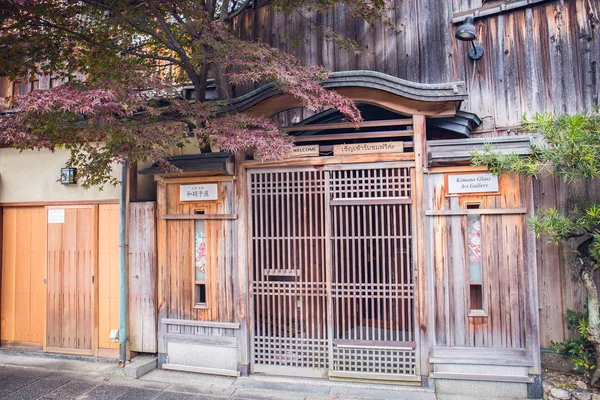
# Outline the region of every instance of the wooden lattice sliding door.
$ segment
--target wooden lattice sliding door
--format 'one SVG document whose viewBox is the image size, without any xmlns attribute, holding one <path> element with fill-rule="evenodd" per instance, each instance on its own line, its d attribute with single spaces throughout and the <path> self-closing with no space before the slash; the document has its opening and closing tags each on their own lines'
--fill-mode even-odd
<svg viewBox="0 0 600 400">
<path fill-rule="evenodd" d="M 249 171 L 249 192 L 251 203 L 250 232 L 253 278 L 253 366 L 255 372 L 301 375 L 413 380 L 417 374 L 412 261 L 411 170 L 402 166 L 388 165 L 384 166 L 356 166 Z"/>
<path fill-rule="evenodd" d="M 326 188 L 331 216 L 332 278 L 332 296 L 331 303 L 333 311 L 332 364 L 330 376 L 368 378 L 407 379 L 416 376 L 416 345 L 414 323 L 414 289 L 412 273 L 412 258 L 411 177 L 409 168 L 365 168 L 355 169 L 330 170 Z"/>
<path fill-rule="evenodd" d="M 328 353 L 325 260 L 324 175 L 323 171 L 297 169 L 277 172 L 255 172 L 249 174 L 250 194 L 252 202 L 251 238 L 251 251 L 253 256 L 254 332 L 254 359 L 255 371 L 264 367 L 263 371 L 305 375 L 324 375 L 328 367 Z"/>
</svg>

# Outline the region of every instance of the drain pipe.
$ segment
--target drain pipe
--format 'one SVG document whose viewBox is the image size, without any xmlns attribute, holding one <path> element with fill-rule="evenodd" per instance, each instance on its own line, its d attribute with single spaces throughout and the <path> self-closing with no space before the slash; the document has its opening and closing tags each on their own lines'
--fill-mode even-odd
<svg viewBox="0 0 600 400">
<path fill-rule="evenodd" d="M 119 326 L 119 343 L 121 366 L 125 367 L 127 353 L 126 348 L 127 309 L 127 295 L 126 268 L 127 246 L 126 214 L 127 210 L 127 164 L 123 164 L 121 170 L 121 189 L 119 203 L 120 207 L 119 234 L 119 247 L 120 251 L 119 268 L 120 281 L 119 296 L 119 301 L 120 305 L 119 312 L 120 317 Z"/>
</svg>

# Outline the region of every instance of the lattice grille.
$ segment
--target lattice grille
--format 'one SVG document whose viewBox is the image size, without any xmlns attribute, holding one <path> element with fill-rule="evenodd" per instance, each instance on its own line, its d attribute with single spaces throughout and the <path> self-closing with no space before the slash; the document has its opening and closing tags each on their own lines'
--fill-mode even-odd
<svg viewBox="0 0 600 400">
<path fill-rule="evenodd" d="M 263 172 L 250 174 L 250 191 L 253 217 L 251 226 L 254 273 L 253 291 L 255 308 L 254 327 L 254 360 L 255 364 L 316 368 L 328 368 L 328 363 L 325 259 L 324 193 L 323 172 L 315 170 L 296 170 L 285 172 Z"/>
<path fill-rule="evenodd" d="M 334 364 L 333 369 L 337 371 L 385 374 L 406 375 L 415 375 L 416 355 L 414 350 L 409 351 L 395 350 L 367 349 L 350 349 L 334 348 Z"/>
<path fill-rule="evenodd" d="M 336 170 L 331 172 L 330 185 L 331 199 L 362 198 L 409 198 L 411 194 L 411 181 L 410 170 L 407 168 L 389 168 L 385 169 Z"/>
<path fill-rule="evenodd" d="M 315 169 L 266 172 L 250 172 L 249 179 L 252 217 L 250 226 L 253 270 L 254 326 L 254 363 L 260 365 L 329 369 L 347 372 L 365 372 L 379 374 L 414 375 L 416 370 L 414 307 L 414 288 L 412 272 L 412 254 L 411 179 L 410 170 L 405 168 L 385 168 L 381 169 L 320 171 Z M 331 286 L 331 298 L 327 297 L 328 278 Z M 329 365 L 329 356 L 333 358 L 333 365 Z M 333 318 L 328 321 L 328 311 Z"/>
</svg>

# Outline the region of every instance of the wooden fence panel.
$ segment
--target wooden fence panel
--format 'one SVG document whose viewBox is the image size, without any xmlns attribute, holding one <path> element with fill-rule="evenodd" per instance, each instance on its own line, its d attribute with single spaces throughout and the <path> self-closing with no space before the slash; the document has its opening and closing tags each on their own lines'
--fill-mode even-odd
<svg viewBox="0 0 600 400">
<path fill-rule="evenodd" d="M 153 353 L 157 351 L 157 309 L 156 305 L 157 273 L 156 240 L 156 207 L 154 202 L 145 202 L 141 203 L 129 203 L 129 256 L 128 276 L 129 288 L 128 299 L 130 347 L 132 351 Z"/>
<path fill-rule="evenodd" d="M 45 273 L 45 211 L 43 207 L 30 207 L 22 208 L 8 207 L 3 209 L 2 246 L 2 264 L 0 314 L 1 318 L 0 337 L 4 345 L 9 345 L 13 344 L 21 346 L 42 345 L 45 316 L 45 287 L 44 283 Z"/>
</svg>

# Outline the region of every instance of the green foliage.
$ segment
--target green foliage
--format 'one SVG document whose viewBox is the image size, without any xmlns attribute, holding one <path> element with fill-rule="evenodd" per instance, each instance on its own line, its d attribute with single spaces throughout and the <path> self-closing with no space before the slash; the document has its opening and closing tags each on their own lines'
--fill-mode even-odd
<svg viewBox="0 0 600 400">
<path fill-rule="evenodd" d="M 510 172 L 525 173 L 529 175 L 536 175 L 544 171 L 548 171 L 561 177 L 568 183 L 578 179 L 590 179 L 600 177 L 600 109 L 570 115 L 564 114 L 537 114 L 530 118 L 524 117 L 523 130 L 540 134 L 540 144 L 532 146 L 532 154 L 524 158 L 514 154 L 503 154 L 494 152 L 490 146 L 486 146 L 483 150 L 472 152 L 472 165 L 486 165 L 493 173 Z"/>
<path fill-rule="evenodd" d="M 562 342 L 552 342 L 551 346 L 553 350 L 560 354 L 571 357 L 574 369 L 579 371 L 586 377 L 595 369 L 596 359 L 596 355 L 593 346 L 588 339 L 588 330 L 589 326 L 586 314 L 572 309 L 566 311 L 565 319 L 570 330 L 575 330 L 579 332 L 579 336 L 567 339 Z"/>
</svg>

